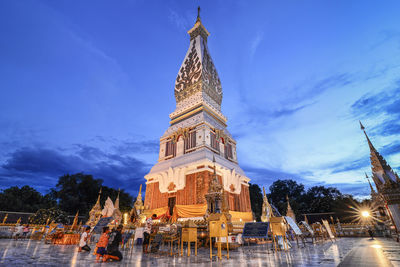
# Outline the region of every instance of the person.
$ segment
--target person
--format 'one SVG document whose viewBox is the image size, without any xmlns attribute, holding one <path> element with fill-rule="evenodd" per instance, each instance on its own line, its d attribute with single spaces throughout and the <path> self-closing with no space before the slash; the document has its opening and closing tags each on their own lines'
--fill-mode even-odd
<svg viewBox="0 0 400 267">
<path fill-rule="evenodd" d="M 87 245 L 87 243 L 89 239 L 90 238 L 89 233 L 91 229 L 91 227 L 89 226 L 87 226 L 84 232 L 85 233 L 82 233 L 79 244 L 79 250 L 77 251 L 81 252 L 83 250 L 90 252 L 91 248 Z"/>
<path fill-rule="evenodd" d="M 144 253 L 148 253 L 148 248 L 150 241 L 150 235 L 152 232 L 153 224 L 153 220 L 157 218 L 157 215 L 155 214 L 154 213 L 151 217 L 146 220 L 144 232 L 143 252 Z"/>
<path fill-rule="evenodd" d="M 16 229 L 15 238 L 16 240 L 20 239 L 18 238 L 23 235 L 23 231 L 24 227 L 21 225 L 17 224 L 16 228 L 14 229 Z"/>
<path fill-rule="evenodd" d="M 372 240 L 374 239 L 374 234 L 372 229 L 370 228 L 369 227 L 368 232 Z"/>
<path fill-rule="evenodd" d="M 28 224 L 24 227 L 23 232 L 23 237 L 26 238 L 29 232 L 29 224 Z"/>
<path fill-rule="evenodd" d="M 99 239 L 98 244 L 97 242 L 96 260 L 98 260 L 106 254 L 106 248 L 108 244 L 109 240 L 109 228 L 110 227 L 107 226 L 103 227 L 103 232 Z"/>
<path fill-rule="evenodd" d="M 103 262 L 105 262 L 110 259 L 112 260 L 121 261 L 123 258 L 122 253 L 118 250 L 119 246 L 119 245 L 122 241 L 122 233 L 123 225 L 118 225 L 118 227 L 110 233 L 108 245 L 106 249 L 106 253 L 103 257 Z"/>
</svg>

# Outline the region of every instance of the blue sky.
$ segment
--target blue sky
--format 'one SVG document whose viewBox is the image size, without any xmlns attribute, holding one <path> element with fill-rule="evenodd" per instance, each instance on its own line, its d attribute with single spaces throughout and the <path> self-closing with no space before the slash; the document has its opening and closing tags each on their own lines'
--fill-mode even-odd
<svg viewBox="0 0 400 267">
<path fill-rule="evenodd" d="M 207 43 L 220 76 L 224 93 L 222 109 L 228 120 L 229 130 L 238 141 L 238 162 L 255 184 L 268 186 L 276 179 L 294 179 L 309 187 L 315 185 L 337 186 L 342 192 L 362 197 L 370 193 L 363 172 L 370 172 L 368 147 L 357 121 L 362 120 L 373 143 L 396 171 L 400 171 L 400 21 L 398 1 L 247 1 L 102 1 L 40 1 L 0 1 L 0 182 L 0 187 L 30 185 L 45 193 L 63 173 L 85 172 L 105 180 L 106 185 L 123 188 L 135 194 L 158 155 L 158 139 L 169 125 L 168 114 L 175 109 L 174 81 L 189 44 L 187 30 L 194 24 L 198 5 L 202 8 L 201 15 L 203 23 L 211 34 Z"/>
</svg>

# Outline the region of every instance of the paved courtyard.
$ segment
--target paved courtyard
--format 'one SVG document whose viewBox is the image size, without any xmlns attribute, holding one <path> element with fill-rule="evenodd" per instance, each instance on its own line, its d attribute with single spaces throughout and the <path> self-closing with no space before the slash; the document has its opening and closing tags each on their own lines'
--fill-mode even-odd
<svg viewBox="0 0 400 267">
<path fill-rule="evenodd" d="M 316 244 L 307 243 L 305 247 L 298 248 L 295 244 L 289 252 L 272 252 L 270 245 L 254 245 L 241 247 L 230 252 L 230 259 L 215 260 L 209 261 L 209 250 L 204 248 L 199 249 L 198 256 L 191 255 L 190 257 L 185 256 L 181 257 L 177 256 L 155 255 L 154 254 L 142 255 L 140 246 L 122 250 L 124 258 L 122 262 L 101 263 L 95 261 L 95 257 L 92 253 L 84 252 L 78 253 L 76 246 L 68 246 L 44 244 L 43 242 L 28 240 L 14 240 L 4 239 L 0 240 L 0 266 L 127 266 L 153 266 L 157 267 L 168 266 L 293 266 L 400 266 L 400 244 L 388 239 L 369 240 L 368 238 L 342 238 L 334 242 L 328 241 Z"/>
</svg>

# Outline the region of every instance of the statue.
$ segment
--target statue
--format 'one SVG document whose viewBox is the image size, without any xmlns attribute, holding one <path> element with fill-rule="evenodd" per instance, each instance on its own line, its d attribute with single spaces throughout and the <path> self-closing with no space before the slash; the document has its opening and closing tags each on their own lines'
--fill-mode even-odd
<svg viewBox="0 0 400 267">
<path fill-rule="evenodd" d="M 213 157 L 214 167 L 214 172 L 211 180 L 209 184 L 208 192 L 205 196 L 207 203 L 207 209 L 206 213 L 204 217 L 207 219 L 210 214 L 219 213 L 221 213 L 221 207 L 223 195 L 223 188 L 221 184 L 220 185 L 219 180 L 216 174 L 215 159 L 215 157 Z"/>
<path fill-rule="evenodd" d="M 102 216 L 105 217 L 112 217 L 112 216 L 114 212 L 114 205 L 111 199 L 110 200 L 109 196 L 105 202 L 105 204 L 103 210 L 101 212 Z"/>
<path fill-rule="evenodd" d="M 130 221 L 135 224 L 140 225 L 141 222 L 145 220 L 146 217 L 142 212 L 144 208 L 141 192 L 142 188 L 142 185 L 140 185 L 139 192 L 133 207 L 130 213 Z"/>
</svg>

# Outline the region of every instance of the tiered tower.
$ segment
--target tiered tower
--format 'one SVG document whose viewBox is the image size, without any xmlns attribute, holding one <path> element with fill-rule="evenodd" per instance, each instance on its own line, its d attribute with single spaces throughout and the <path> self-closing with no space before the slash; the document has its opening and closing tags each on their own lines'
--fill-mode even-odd
<svg viewBox="0 0 400 267">
<path fill-rule="evenodd" d="M 360 121 L 360 126 L 366 137 L 370 150 L 370 157 L 372 173 L 372 178 L 374 182 L 378 192 L 383 199 L 389 212 L 389 214 L 398 232 L 400 229 L 400 180 L 396 172 L 394 172 L 384 159 L 375 148 L 366 133 L 365 128 Z"/>
<path fill-rule="evenodd" d="M 296 223 L 296 217 L 293 210 L 292 210 L 289 199 L 288 195 L 286 195 L 287 203 L 287 209 L 286 216 L 291 217 Z"/>
<path fill-rule="evenodd" d="M 95 204 L 89 213 L 89 220 L 85 223 L 88 225 L 92 227 L 96 225 L 99 219 L 101 218 L 102 214 L 102 209 L 100 203 L 100 198 L 102 190 L 101 187 L 98 196 L 98 198 Z"/>
<path fill-rule="evenodd" d="M 216 173 L 225 193 L 230 211 L 243 212 L 242 217 L 248 216 L 251 221 L 251 210 L 249 192 L 249 179 L 237 163 L 236 142 L 227 129 L 227 118 L 221 113 L 222 91 L 222 86 L 217 72 L 208 50 L 207 41 L 209 33 L 202 23 L 199 12 L 194 27 L 188 31 L 190 38 L 190 45 L 175 82 L 175 89 L 176 109 L 170 116 L 170 126 L 160 139 L 159 160 L 145 177 L 146 181 L 145 208 L 152 210 L 168 207 L 168 211 L 171 216 L 176 205 L 178 209 L 183 206 L 197 208 L 204 207 L 204 214 L 206 210 L 205 195 L 208 191 L 209 184 L 213 175 L 213 155 L 216 160 Z M 178 215 L 182 217 L 192 217 L 187 213 Z M 193 213 L 193 218 L 197 214 Z"/>
</svg>

